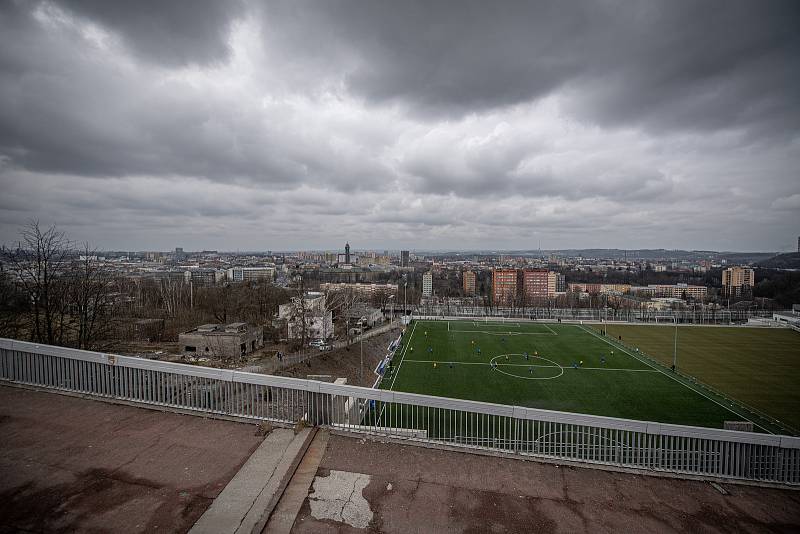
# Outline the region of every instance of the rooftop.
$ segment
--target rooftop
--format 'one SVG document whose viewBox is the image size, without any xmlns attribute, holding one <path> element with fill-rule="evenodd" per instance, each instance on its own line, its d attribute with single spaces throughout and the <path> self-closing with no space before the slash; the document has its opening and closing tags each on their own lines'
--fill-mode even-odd
<svg viewBox="0 0 800 534">
<path fill-rule="evenodd" d="M 363 526 L 377 532 L 511 532 L 534 531 L 562 532 L 791 531 L 800 527 L 800 491 L 667 478 L 482 455 L 328 434 L 317 452 L 310 446 L 277 505 L 275 515 L 293 511 L 286 522 L 295 533 L 356 532 Z M 6 529 L 33 531 L 187 532 L 224 490 L 229 494 L 244 486 L 235 485 L 264 439 L 255 435 L 254 425 L 158 411 L 0 385 L 0 433 L 5 437 L 0 460 L 0 512 Z M 296 496 L 298 477 L 308 476 L 295 507 L 285 504 Z"/>
</svg>

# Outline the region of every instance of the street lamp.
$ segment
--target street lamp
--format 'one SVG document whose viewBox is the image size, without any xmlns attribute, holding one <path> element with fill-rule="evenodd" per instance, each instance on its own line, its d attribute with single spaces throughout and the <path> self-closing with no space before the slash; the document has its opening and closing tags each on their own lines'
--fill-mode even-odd
<svg viewBox="0 0 800 534">
<path fill-rule="evenodd" d="M 391 317 L 390 324 L 392 324 L 394 320 L 394 303 L 395 295 L 390 295 L 387 299 L 391 301 Z"/>
<path fill-rule="evenodd" d="M 366 316 L 362 316 L 358 322 L 360 329 L 360 383 L 363 387 L 364 384 L 363 379 L 363 325 L 366 320 Z"/>
</svg>

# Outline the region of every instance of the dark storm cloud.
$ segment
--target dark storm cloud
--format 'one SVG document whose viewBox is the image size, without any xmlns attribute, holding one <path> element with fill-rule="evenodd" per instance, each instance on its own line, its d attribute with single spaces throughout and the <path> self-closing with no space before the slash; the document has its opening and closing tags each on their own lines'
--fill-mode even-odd
<svg viewBox="0 0 800 534">
<path fill-rule="evenodd" d="M 800 221 L 800 144 L 800 23 L 798 2 L 687 1 L 507 2 L 302 2 L 117 2 L 113 1 L 0 2 L 0 241 L 13 238 L 17 221 L 42 214 L 75 230 L 78 238 L 166 246 L 193 227 L 205 227 L 220 243 L 200 243 L 199 248 L 324 246 L 349 236 L 384 244 L 525 247 L 532 235 L 551 233 L 569 241 L 550 245 L 581 246 L 616 235 L 610 246 L 687 246 L 736 249 L 778 246 L 786 221 Z M 748 225 L 748 236 L 778 236 L 739 243 L 739 226 Z"/>
<path fill-rule="evenodd" d="M 270 44 L 291 49 L 319 68 L 344 68 L 347 87 L 373 102 L 404 102 L 419 116 L 457 115 L 538 99 L 564 87 L 576 93 L 574 109 L 587 119 L 609 124 L 651 124 L 655 127 L 713 129 L 754 124 L 785 132 L 800 125 L 797 97 L 800 75 L 800 3 L 789 1 L 715 1 L 569 2 L 557 1 L 489 3 L 477 0 L 461 2 L 332 1 L 297 7 L 297 2 L 271 3 L 266 16 L 271 31 L 265 35 Z"/>
<path fill-rule="evenodd" d="M 128 45 L 140 56 L 156 63 L 174 66 L 190 63 L 204 64 L 226 60 L 230 51 L 228 43 L 230 24 L 244 12 L 242 2 L 235 0 L 142 0 L 113 2 L 106 0 L 62 0 L 61 5 L 79 15 L 84 16 L 120 34 Z"/>
</svg>

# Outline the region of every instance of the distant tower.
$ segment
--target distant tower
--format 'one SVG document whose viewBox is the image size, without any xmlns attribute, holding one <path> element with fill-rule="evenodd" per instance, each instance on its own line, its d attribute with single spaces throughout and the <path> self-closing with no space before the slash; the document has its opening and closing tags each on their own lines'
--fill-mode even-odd
<svg viewBox="0 0 800 534">
<path fill-rule="evenodd" d="M 350 247 L 349 243 L 346 243 L 345 248 L 345 264 L 349 264 L 351 263 L 350 252 Z"/>
<path fill-rule="evenodd" d="M 798 239 L 797 252 L 800 253 L 800 236 L 798 236 Z"/>
</svg>

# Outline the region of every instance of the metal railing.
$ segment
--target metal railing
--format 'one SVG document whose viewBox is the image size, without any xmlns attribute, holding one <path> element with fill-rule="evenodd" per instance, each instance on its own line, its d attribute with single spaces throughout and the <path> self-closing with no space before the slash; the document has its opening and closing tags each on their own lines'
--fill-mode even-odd
<svg viewBox="0 0 800 534">
<path fill-rule="evenodd" d="M 524 456 L 593 463 L 702 476 L 800 485 L 800 438 L 646 422 L 453 399 L 228 370 L 215 369 L 0 339 L 0 381 L 205 414 L 221 414 L 243 418 L 292 424 L 302 419 L 311 424 L 370 434 L 467 449 L 479 449 Z"/>
</svg>

